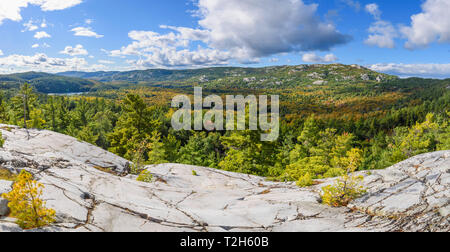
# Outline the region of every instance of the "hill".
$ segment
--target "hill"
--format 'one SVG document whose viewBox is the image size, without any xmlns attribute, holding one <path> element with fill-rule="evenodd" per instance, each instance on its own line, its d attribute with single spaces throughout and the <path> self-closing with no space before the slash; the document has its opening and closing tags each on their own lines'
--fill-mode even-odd
<svg viewBox="0 0 450 252">
<path fill-rule="evenodd" d="M 313 65 L 283 66 L 255 68 L 221 67 L 200 69 L 178 70 L 153 69 L 147 70 L 120 72 L 116 71 L 106 72 L 77 72 L 73 71 L 54 74 L 35 72 L 30 72 L 4 75 L 0 75 L 0 89 L 16 89 L 25 82 L 30 83 L 40 93 L 64 93 L 83 92 L 124 88 L 149 87 L 180 88 L 189 88 L 193 86 L 201 86 L 205 88 L 216 89 L 280 89 L 316 86 L 367 83 L 385 83 L 399 78 L 394 76 L 378 73 L 357 65 L 350 65 L 333 64 L 331 65 Z"/>
<path fill-rule="evenodd" d="M 24 73 L 21 73 L 5 75 L 0 75 L 0 89 L 18 89 L 24 82 L 30 83 L 34 87 L 36 91 L 43 93 L 62 93 L 81 92 L 85 92 L 89 91 L 98 84 L 97 82 L 90 80 L 78 78 L 61 76 L 52 74 L 35 72 L 28 72 Z"/>
<path fill-rule="evenodd" d="M 334 180 L 318 180 L 319 185 L 308 188 L 298 188 L 292 183 L 269 182 L 263 178 L 202 167 L 176 164 L 164 164 L 146 167 L 154 176 L 152 183 L 136 182 L 136 176 L 128 175 L 129 164 L 126 160 L 91 145 L 67 136 L 48 131 L 30 130 L 30 141 L 25 131 L 13 126 L 2 125 L 1 130 L 6 140 L 4 148 L 0 149 L 0 168 L 12 172 L 24 169 L 34 174 L 35 178 L 45 185 L 44 196 L 48 206 L 56 210 L 56 223 L 44 231 L 104 231 L 108 232 L 123 231 L 201 231 L 205 232 L 245 231 L 250 232 L 285 231 L 390 231 L 394 232 L 409 231 L 450 231 L 449 213 L 450 179 L 450 151 L 443 151 L 417 156 L 384 170 L 362 172 L 368 193 L 363 197 L 354 201 L 349 207 L 331 208 L 318 202 L 320 189 Z M 12 218 L 0 217 L 0 232 L 21 231 Z M 0 193 L 10 191 L 12 182 L 0 180 Z M 5 202 L 0 199 L 0 209 Z M 198 174 L 192 175 L 193 169 Z"/>
<path fill-rule="evenodd" d="M 361 82 L 374 83 L 386 82 L 390 80 L 395 80 L 397 77 L 389 75 L 378 73 L 357 65 L 350 65 L 332 64 L 330 65 L 313 65 L 283 66 L 256 68 L 220 67 L 189 70 L 168 70 L 158 69 L 137 71 L 121 72 L 66 72 L 57 74 L 61 76 L 82 78 L 104 82 L 110 82 L 121 85 L 132 84 L 138 84 L 143 86 L 158 87 L 182 87 L 195 85 L 211 88 L 282 88 L 313 85 L 321 85 L 337 83 L 357 83 Z"/>
</svg>

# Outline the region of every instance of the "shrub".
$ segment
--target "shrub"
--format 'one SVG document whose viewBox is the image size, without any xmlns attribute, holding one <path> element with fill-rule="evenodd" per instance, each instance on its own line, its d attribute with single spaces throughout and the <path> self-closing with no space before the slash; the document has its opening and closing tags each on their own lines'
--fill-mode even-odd
<svg viewBox="0 0 450 252">
<path fill-rule="evenodd" d="M 361 196 L 366 192 L 364 188 L 359 185 L 363 179 L 363 176 L 344 175 L 343 177 L 338 179 L 335 185 L 327 186 L 321 189 L 323 190 L 322 201 L 323 203 L 334 207 L 346 206 L 353 200 Z"/>
<path fill-rule="evenodd" d="M 44 186 L 33 179 L 32 175 L 26 171 L 22 171 L 16 181 L 11 192 L 10 192 L 1 196 L 9 201 L 8 206 L 11 211 L 11 216 L 17 218 L 17 224 L 24 229 L 29 229 L 40 228 L 49 225 L 55 221 L 55 211 L 52 209 L 48 209 L 45 207 L 46 203 L 41 198 Z"/>
<path fill-rule="evenodd" d="M 297 182 L 297 186 L 302 187 L 307 187 L 313 185 L 313 179 L 311 175 L 309 174 L 311 173 L 306 173 L 304 176 L 300 177 L 300 178 Z"/>
<path fill-rule="evenodd" d="M 0 148 L 3 148 L 3 146 L 5 142 L 4 138 L 3 140 L 2 132 L 0 130 Z"/>
<path fill-rule="evenodd" d="M 192 170 L 192 175 L 194 176 L 198 176 L 197 172 L 194 170 Z"/>
<path fill-rule="evenodd" d="M 3 168 L 0 165 L 0 180 L 15 181 L 15 180 L 17 176 L 18 175 L 13 174 L 10 170 Z"/>
<path fill-rule="evenodd" d="M 151 173 L 149 172 L 151 171 L 145 170 L 141 172 L 137 179 L 137 181 L 149 183 L 152 182 L 153 177 Z"/>
<path fill-rule="evenodd" d="M 139 146 L 135 152 L 134 151 L 133 158 L 131 168 L 131 174 L 137 175 L 142 173 L 144 171 L 145 167 L 145 158 L 144 154 L 146 150 L 147 142 L 148 141 L 143 141 Z"/>
<path fill-rule="evenodd" d="M 345 167 L 347 172 L 342 177 L 338 179 L 334 185 L 327 186 L 322 188 L 323 192 L 322 199 L 323 203 L 335 207 L 346 206 L 353 200 L 359 197 L 365 193 L 365 189 L 360 185 L 364 177 L 353 175 L 353 174 L 358 168 L 362 162 L 362 151 L 358 149 L 352 149 L 346 153 L 346 156 L 340 159 L 339 162 L 343 168 Z"/>
</svg>

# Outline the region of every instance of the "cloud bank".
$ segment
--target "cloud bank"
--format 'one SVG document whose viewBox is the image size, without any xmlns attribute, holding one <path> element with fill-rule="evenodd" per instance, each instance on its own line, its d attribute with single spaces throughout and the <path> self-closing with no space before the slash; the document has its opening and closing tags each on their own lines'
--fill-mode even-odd
<svg viewBox="0 0 450 252">
<path fill-rule="evenodd" d="M 302 60 L 307 63 L 330 63 L 335 62 L 339 60 L 338 57 L 333 54 L 328 54 L 322 57 L 323 56 L 319 56 L 314 53 L 307 53 L 303 55 Z"/>
<path fill-rule="evenodd" d="M 88 55 L 88 51 L 85 49 L 84 49 L 82 45 L 79 44 L 74 47 L 70 46 L 65 47 L 65 49 L 59 53 L 64 54 L 72 56 L 84 55 Z"/>
<path fill-rule="evenodd" d="M 35 71 L 52 72 L 57 72 L 73 70 L 86 70 L 92 68 L 88 64 L 85 59 L 81 58 L 55 58 L 49 57 L 45 54 L 39 53 L 32 56 L 27 56 L 14 54 L 9 56 L 0 58 L 0 69 L 4 72 L 19 72 L 30 71 L 31 69 Z"/>
<path fill-rule="evenodd" d="M 368 31 L 370 33 L 368 37 L 364 42 L 366 44 L 370 46 L 374 46 L 382 48 L 389 48 L 391 49 L 395 47 L 395 39 L 398 38 L 398 33 L 397 29 L 393 26 L 391 22 L 385 21 L 381 19 L 382 12 L 377 4 L 373 3 L 365 5 L 365 10 L 374 17 L 375 21 L 376 22 L 372 23 Z"/>
<path fill-rule="evenodd" d="M 400 32 L 409 40 L 405 43 L 405 47 L 411 49 L 427 47 L 429 45 L 434 42 L 445 43 L 450 43 L 450 17 L 449 13 L 450 7 L 450 0 L 427 0 L 422 6 L 422 12 L 411 17 L 411 25 L 402 27 Z"/>
<path fill-rule="evenodd" d="M 368 66 L 368 68 L 374 71 L 387 73 L 389 74 L 398 75 L 402 77 L 409 77 L 414 76 L 419 77 L 442 78 L 450 78 L 450 64 L 412 64 L 384 63 L 382 64 L 376 64 Z"/>
<path fill-rule="evenodd" d="M 73 34 L 76 36 L 89 37 L 100 38 L 104 37 L 104 35 L 100 35 L 93 31 L 92 28 L 88 27 L 77 27 L 70 30 L 75 33 Z"/>
<path fill-rule="evenodd" d="M 136 66 L 147 67 L 191 67 L 228 64 L 232 60 L 243 64 L 259 62 L 261 57 L 269 57 L 275 54 L 306 51 L 327 51 L 336 46 L 347 43 L 351 38 L 346 35 L 340 33 L 332 23 L 322 22 L 317 13 L 318 4 L 306 4 L 301 0 L 199 0 L 195 3 L 198 8 L 194 15 L 198 18 L 198 28 L 163 26 L 168 32 L 163 34 L 152 31 L 130 31 L 129 36 L 134 42 L 117 50 L 110 51 L 111 56 L 139 56 L 139 60 L 128 61 Z"/>
<path fill-rule="evenodd" d="M 21 9 L 29 6 L 30 5 L 35 5 L 39 6 L 44 11 L 53 11 L 66 9 L 77 5 L 83 2 L 80 0 L 0 0 L 0 26 L 4 20 L 21 21 L 22 19 L 21 13 Z"/>
</svg>

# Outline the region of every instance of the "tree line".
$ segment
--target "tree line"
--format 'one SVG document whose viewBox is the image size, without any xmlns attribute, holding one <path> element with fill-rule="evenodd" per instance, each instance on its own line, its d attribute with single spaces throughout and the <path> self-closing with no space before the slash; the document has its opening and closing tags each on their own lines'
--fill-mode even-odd
<svg viewBox="0 0 450 252">
<path fill-rule="evenodd" d="M 122 100 L 97 97 L 74 97 L 52 96 L 35 93 L 30 85 L 24 84 L 16 94 L 0 93 L 0 122 L 30 128 L 51 130 L 72 136 L 112 152 L 134 162 L 134 173 L 139 174 L 145 164 L 178 163 L 216 168 L 231 171 L 263 176 L 282 181 L 296 181 L 301 186 L 311 185 L 314 179 L 341 176 L 351 169 L 363 170 L 384 168 L 418 154 L 439 150 L 450 150 L 449 100 L 449 92 L 436 94 L 434 99 L 385 111 L 378 117 L 364 117 L 354 118 L 317 116 L 313 113 L 298 118 L 288 119 L 282 115 L 280 138 L 274 142 L 260 142 L 260 131 L 174 131 L 171 127 L 171 117 L 174 111 L 168 104 L 149 105 L 141 95 L 129 93 Z"/>
</svg>

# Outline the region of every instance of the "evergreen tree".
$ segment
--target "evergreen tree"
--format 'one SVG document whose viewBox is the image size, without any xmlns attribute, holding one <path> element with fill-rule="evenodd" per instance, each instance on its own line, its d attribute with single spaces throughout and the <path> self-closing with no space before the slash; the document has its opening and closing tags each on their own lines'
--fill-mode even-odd
<svg viewBox="0 0 450 252">
<path fill-rule="evenodd" d="M 13 98 L 12 102 L 13 106 L 14 114 L 15 117 L 18 122 L 22 122 L 20 126 L 23 126 L 26 130 L 28 127 L 27 123 L 30 119 L 30 115 L 32 109 L 33 110 L 35 106 L 37 101 L 37 97 L 33 90 L 33 89 L 28 83 L 24 83 L 26 84 L 23 84 L 20 90 L 18 95 Z"/>
</svg>

